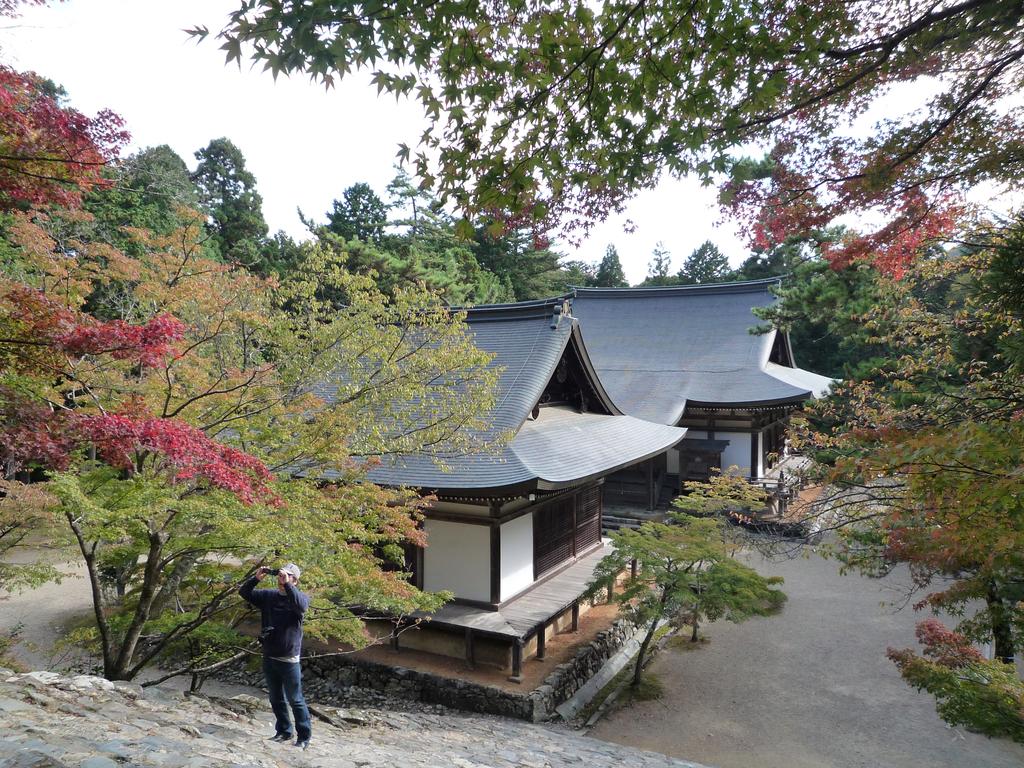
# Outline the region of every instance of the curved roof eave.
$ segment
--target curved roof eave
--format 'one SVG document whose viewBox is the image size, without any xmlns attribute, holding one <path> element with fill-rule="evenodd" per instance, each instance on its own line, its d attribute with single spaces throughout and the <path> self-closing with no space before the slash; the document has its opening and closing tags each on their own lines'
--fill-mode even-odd
<svg viewBox="0 0 1024 768">
<path fill-rule="evenodd" d="M 405 484 L 449 496 L 484 498 L 510 497 L 537 491 L 554 491 L 581 485 L 657 455 L 681 441 L 686 435 L 686 428 L 651 423 L 630 416 L 579 413 L 569 408 L 551 407 L 544 409 L 540 419 L 527 425 L 505 450 L 506 457 L 500 465 L 503 469 L 488 480 L 486 473 L 463 469 L 450 475 L 440 471 L 427 469 L 431 476 L 422 478 L 422 482 Z M 385 479 L 378 475 L 377 482 Z"/>
<path fill-rule="evenodd" d="M 790 404 L 798 405 L 809 399 L 812 399 L 812 393 L 808 391 L 801 394 L 789 397 L 779 398 L 767 400 L 749 401 L 725 402 L 697 401 L 691 400 L 687 402 L 687 407 L 715 409 L 748 408 L 769 407 Z"/>
<path fill-rule="evenodd" d="M 810 397 L 815 399 L 827 396 L 831 387 L 837 380 L 793 366 L 785 366 L 769 362 L 763 368 L 764 372 L 768 375 L 791 386 L 809 390 Z"/>
<path fill-rule="evenodd" d="M 658 424 L 623 415 L 614 416 L 576 412 L 569 408 L 548 407 L 540 420 L 531 424 L 513 440 L 512 451 L 524 468 L 536 477 L 540 488 L 549 490 L 575 485 L 645 460 L 676 444 L 686 436 L 685 428 Z"/>
</svg>

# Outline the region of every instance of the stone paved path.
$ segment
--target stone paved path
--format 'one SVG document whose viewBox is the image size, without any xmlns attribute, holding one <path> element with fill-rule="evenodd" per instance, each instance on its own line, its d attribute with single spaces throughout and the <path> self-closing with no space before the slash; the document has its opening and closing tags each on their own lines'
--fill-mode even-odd
<svg viewBox="0 0 1024 768">
<path fill-rule="evenodd" d="M 175 692 L 112 683 L 95 677 L 63 677 L 46 671 L 15 675 L 0 670 L 0 766 L 6 768 L 117 768 L 124 765 L 170 768 L 243 767 L 277 768 L 438 767 L 475 768 L 585 768 L 701 768 L 695 764 L 520 722 L 486 717 L 324 709 L 323 713 L 337 724 L 315 721 L 313 741 L 308 752 L 264 741 L 272 732 L 270 710 L 262 700 L 246 696 L 223 699 L 186 698 Z"/>
</svg>

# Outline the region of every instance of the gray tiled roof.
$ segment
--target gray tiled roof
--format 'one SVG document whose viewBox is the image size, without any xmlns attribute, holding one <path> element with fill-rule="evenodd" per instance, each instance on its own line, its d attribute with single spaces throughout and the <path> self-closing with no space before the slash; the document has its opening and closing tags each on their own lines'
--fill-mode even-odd
<svg viewBox="0 0 1024 768">
<path fill-rule="evenodd" d="M 581 413 L 567 407 L 542 407 L 537 420 L 528 420 L 500 452 L 457 456 L 446 459 L 444 469 L 427 456 L 411 456 L 396 458 L 372 470 L 370 476 L 373 481 L 385 485 L 407 485 L 432 490 L 498 495 L 536 489 L 552 490 L 573 485 L 599 477 L 657 454 L 679 442 L 685 435 L 684 429 L 644 421 L 630 416 Z"/>
<path fill-rule="evenodd" d="M 607 391 L 625 413 L 662 424 L 677 424 L 687 404 L 735 406 L 798 402 L 826 391 L 831 380 L 804 370 L 772 363 L 768 359 L 778 331 L 760 335 L 751 334 L 749 329 L 762 323 L 751 310 L 769 305 L 776 300 L 769 288 L 780 281 L 774 279 L 709 285 L 626 289 L 576 289 L 571 309 L 580 322 L 590 356 Z"/>
<path fill-rule="evenodd" d="M 489 429 L 477 435 L 481 453 L 443 456 L 440 464 L 433 457 L 419 454 L 387 457 L 370 471 L 370 479 L 381 485 L 402 485 L 452 493 L 463 491 L 489 495 L 566 487 L 657 454 L 682 439 L 686 430 L 649 423 L 621 414 L 597 380 L 581 339 L 577 320 L 561 313 L 564 299 L 558 299 L 469 309 L 466 319 L 477 346 L 495 355 L 491 365 L 501 369 L 496 405 L 487 418 Z M 528 419 L 568 346 L 572 344 L 599 397 L 595 406 L 607 413 L 579 413 L 568 408 L 542 407 L 538 419 Z M 515 434 L 499 451 L 484 448 L 499 433 Z"/>
</svg>

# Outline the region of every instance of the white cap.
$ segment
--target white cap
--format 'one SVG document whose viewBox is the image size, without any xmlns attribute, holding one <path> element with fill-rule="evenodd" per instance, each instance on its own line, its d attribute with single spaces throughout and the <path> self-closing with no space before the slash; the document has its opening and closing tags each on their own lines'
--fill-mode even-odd
<svg viewBox="0 0 1024 768">
<path fill-rule="evenodd" d="M 281 571 L 293 576 L 296 581 L 300 578 L 301 572 L 299 568 L 296 564 L 292 563 L 288 563 L 279 569 Z"/>
</svg>

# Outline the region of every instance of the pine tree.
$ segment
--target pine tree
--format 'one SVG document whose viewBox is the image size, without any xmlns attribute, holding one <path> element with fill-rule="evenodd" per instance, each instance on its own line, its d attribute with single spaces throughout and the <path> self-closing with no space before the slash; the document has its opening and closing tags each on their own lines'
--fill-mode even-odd
<svg viewBox="0 0 1024 768">
<path fill-rule="evenodd" d="M 594 285 L 598 287 L 624 287 L 628 286 L 617 250 L 613 244 L 609 244 L 603 257 L 597 269 Z"/>
<path fill-rule="evenodd" d="M 196 152 L 195 156 L 200 162 L 192 178 L 198 189 L 200 204 L 210 218 L 208 227 L 223 259 L 240 264 L 253 271 L 260 272 L 259 266 L 263 261 L 263 250 L 268 229 L 262 210 L 262 198 L 256 190 L 256 177 L 246 168 L 245 159 L 240 149 L 228 139 L 224 137 L 211 141 L 207 147 Z"/>
<path fill-rule="evenodd" d="M 332 211 L 328 212 L 328 221 L 327 228 L 347 241 L 355 239 L 367 243 L 379 244 L 384 236 L 384 230 L 387 223 L 387 206 L 367 183 L 359 182 L 348 187 L 344 192 L 341 200 L 334 200 Z"/>
<path fill-rule="evenodd" d="M 681 284 L 698 284 L 720 282 L 728 278 L 730 272 L 727 258 L 712 241 L 707 240 L 695 249 L 687 258 L 677 274 L 677 282 Z"/>
<path fill-rule="evenodd" d="M 671 274 L 671 254 L 659 240 L 652 253 L 652 258 L 648 266 L 648 275 L 641 285 L 645 287 L 673 285 L 678 281 Z"/>
</svg>

